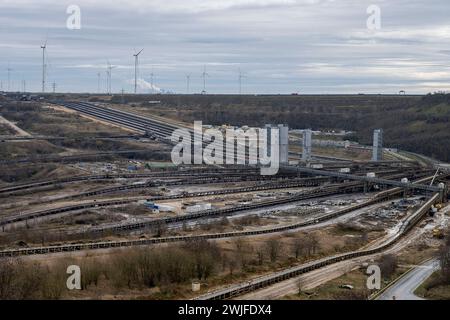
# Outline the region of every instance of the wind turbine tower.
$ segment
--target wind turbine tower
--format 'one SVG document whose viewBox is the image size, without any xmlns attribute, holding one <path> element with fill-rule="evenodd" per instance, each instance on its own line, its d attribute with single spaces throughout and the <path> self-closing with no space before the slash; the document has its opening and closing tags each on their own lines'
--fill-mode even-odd
<svg viewBox="0 0 450 320">
<path fill-rule="evenodd" d="M 13 69 L 11 69 L 9 63 L 8 64 L 7 72 L 8 74 L 8 81 L 7 88 L 9 92 L 10 90 L 10 86 L 11 88 L 10 83 L 10 74 Z"/>
<path fill-rule="evenodd" d="M 45 76 L 46 72 L 45 59 L 45 53 L 47 41 L 46 43 L 45 41 L 44 45 L 41 46 L 42 52 L 42 91 L 44 94 L 45 90 Z"/>
<path fill-rule="evenodd" d="M 186 74 L 187 88 L 186 93 L 189 94 L 190 92 L 190 74 L 188 74 L 187 76 Z"/>
<path fill-rule="evenodd" d="M 97 74 L 98 80 L 98 84 L 97 93 L 100 93 L 100 86 L 101 78 L 101 74 L 99 71 Z"/>
<path fill-rule="evenodd" d="M 206 94 L 206 77 L 210 75 L 206 72 L 206 66 L 204 66 L 204 70 L 202 74 L 203 82 L 203 89 L 202 94 Z"/>
<path fill-rule="evenodd" d="M 152 67 L 152 71 L 150 75 L 151 77 L 151 94 L 154 94 L 154 76 L 153 69 Z"/>
<path fill-rule="evenodd" d="M 239 85 L 239 95 L 243 94 L 242 93 L 242 79 L 246 77 L 242 74 L 240 67 L 239 69 L 238 83 Z"/>
<path fill-rule="evenodd" d="M 135 95 L 137 92 L 137 81 L 138 65 L 138 60 L 139 54 L 145 49 L 141 49 L 137 54 L 136 52 L 133 56 L 135 57 L 135 76 L 134 91 Z"/>
<path fill-rule="evenodd" d="M 111 86 L 112 80 L 112 69 L 115 68 L 115 67 L 111 65 L 109 61 L 107 61 L 107 72 L 106 70 L 107 78 L 107 93 L 109 96 L 112 92 L 112 84 Z"/>
</svg>

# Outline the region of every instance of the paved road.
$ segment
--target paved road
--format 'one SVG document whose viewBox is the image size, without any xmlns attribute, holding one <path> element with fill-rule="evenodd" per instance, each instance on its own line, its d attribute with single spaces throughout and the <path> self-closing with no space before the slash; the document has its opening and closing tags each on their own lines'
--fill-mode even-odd
<svg viewBox="0 0 450 320">
<path fill-rule="evenodd" d="M 416 267 L 411 271 L 404 277 L 381 295 L 378 298 L 378 300 L 393 300 L 394 295 L 396 300 L 424 300 L 413 293 L 433 272 L 439 268 L 439 262 L 433 259 L 421 265 Z"/>
</svg>

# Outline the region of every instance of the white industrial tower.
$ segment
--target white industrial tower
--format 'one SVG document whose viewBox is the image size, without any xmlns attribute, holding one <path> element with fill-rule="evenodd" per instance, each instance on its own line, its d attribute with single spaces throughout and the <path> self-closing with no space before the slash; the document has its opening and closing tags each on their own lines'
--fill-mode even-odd
<svg viewBox="0 0 450 320">
<path fill-rule="evenodd" d="M 372 161 L 379 161 L 383 160 L 383 130 L 381 129 L 375 129 L 373 135 L 373 148 Z"/>
<path fill-rule="evenodd" d="M 267 156 L 271 157 L 271 147 L 272 143 L 271 138 L 271 130 L 273 126 L 272 124 L 267 124 L 266 123 L 265 128 L 267 131 Z"/>
<path fill-rule="evenodd" d="M 145 49 L 141 49 L 137 54 L 136 52 L 133 56 L 135 57 L 135 73 L 134 90 L 135 95 L 137 92 L 137 85 L 138 69 L 138 62 L 139 54 Z"/>
<path fill-rule="evenodd" d="M 278 126 L 270 124 L 266 124 L 264 128 L 267 130 L 267 156 L 271 158 L 272 145 L 278 143 L 279 147 L 279 164 L 288 164 L 289 135 L 289 127 L 284 124 L 279 124 Z M 277 129 L 280 131 L 278 132 L 279 140 L 277 141 L 272 141 L 272 129 Z"/>
<path fill-rule="evenodd" d="M 310 129 L 303 130 L 302 149 L 303 147 L 302 156 L 302 160 L 305 161 L 309 161 L 311 160 L 312 148 L 312 130 Z"/>
<path fill-rule="evenodd" d="M 289 128 L 287 125 L 283 124 L 279 124 L 278 126 L 279 132 L 279 160 L 280 164 L 288 164 L 289 160 L 288 155 L 289 137 L 288 132 L 289 132 Z"/>
</svg>

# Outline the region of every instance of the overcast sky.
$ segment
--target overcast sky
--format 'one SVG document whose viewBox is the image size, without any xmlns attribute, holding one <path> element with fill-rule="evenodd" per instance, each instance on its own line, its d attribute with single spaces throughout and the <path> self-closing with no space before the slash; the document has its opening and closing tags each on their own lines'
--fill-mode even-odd
<svg viewBox="0 0 450 320">
<path fill-rule="evenodd" d="M 106 91 L 106 61 L 117 67 L 112 70 L 112 90 L 133 91 L 134 67 L 133 51 L 145 48 L 140 57 L 139 92 L 149 93 L 152 72 L 155 89 L 180 93 L 186 93 L 186 75 L 190 74 L 190 93 L 203 90 L 202 72 L 205 65 L 208 74 L 206 86 L 207 93 L 237 93 L 239 89 L 239 68 L 242 72 L 242 93 L 398 93 L 401 89 L 411 94 L 450 90 L 450 0 L 198 0 L 71 0 L 0 0 L 0 77 L 4 91 L 8 85 L 8 63 L 10 70 L 10 90 L 17 90 L 24 78 L 28 90 L 39 91 L 41 86 L 41 45 L 47 40 L 47 91 L 51 91 L 51 83 L 56 82 L 58 92 L 97 92 L 97 74 L 101 72 L 101 91 Z M 72 3 L 81 8 L 81 30 L 70 30 L 66 28 L 67 8 Z M 381 30 L 367 29 L 367 7 L 377 5 L 381 10 Z"/>
</svg>

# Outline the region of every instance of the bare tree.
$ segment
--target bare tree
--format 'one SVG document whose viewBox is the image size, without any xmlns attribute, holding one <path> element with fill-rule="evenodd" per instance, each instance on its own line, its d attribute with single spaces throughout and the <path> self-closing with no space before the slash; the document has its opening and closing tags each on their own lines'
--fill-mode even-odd
<svg viewBox="0 0 450 320">
<path fill-rule="evenodd" d="M 380 257 L 379 262 L 379 266 L 381 270 L 382 277 L 386 279 L 390 279 L 397 269 L 398 265 L 398 259 L 395 255 L 389 254 L 387 254 Z"/>
<path fill-rule="evenodd" d="M 310 245 L 312 253 L 312 254 L 316 254 L 318 250 L 320 247 L 320 243 L 318 238 L 317 235 L 313 234 L 309 237 L 310 241 Z"/>
<path fill-rule="evenodd" d="M 256 253 L 257 255 L 258 264 L 261 265 L 263 264 L 264 260 L 264 252 L 263 248 L 259 248 Z"/>
<path fill-rule="evenodd" d="M 248 262 L 248 254 L 251 250 L 250 246 L 245 240 L 241 238 L 237 238 L 234 242 L 235 249 L 236 259 L 240 264 L 241 268 L 245 268 L 247 266 Z"/>
<path fill-rule="evenodd" d="M 298 237 L 294 239 L 293 244 L 293 253 L 296 259 L 297 259 L 303 254 L 304 250 L 304 245 L 305 239 L 302 237 Z"/>
<path fill-rule="evenodd" d="M 280 244 L 279 240 L 275 238 L 270 238 L 272 239 L 267 240 L 266 245 L 267 251 L 271 262 L 276 262 L 277 259 L 279 255 L 280 249 Z"/>
<path fill-rule="evenodd" d="M 441 276 L 442 280 L 441 280 L 443 284 L 450 284 L 450 229 L 447 233 L 444 244 L 441 247 L 439 251 L 439 259 L 441 270 Z"/>
</svg>

